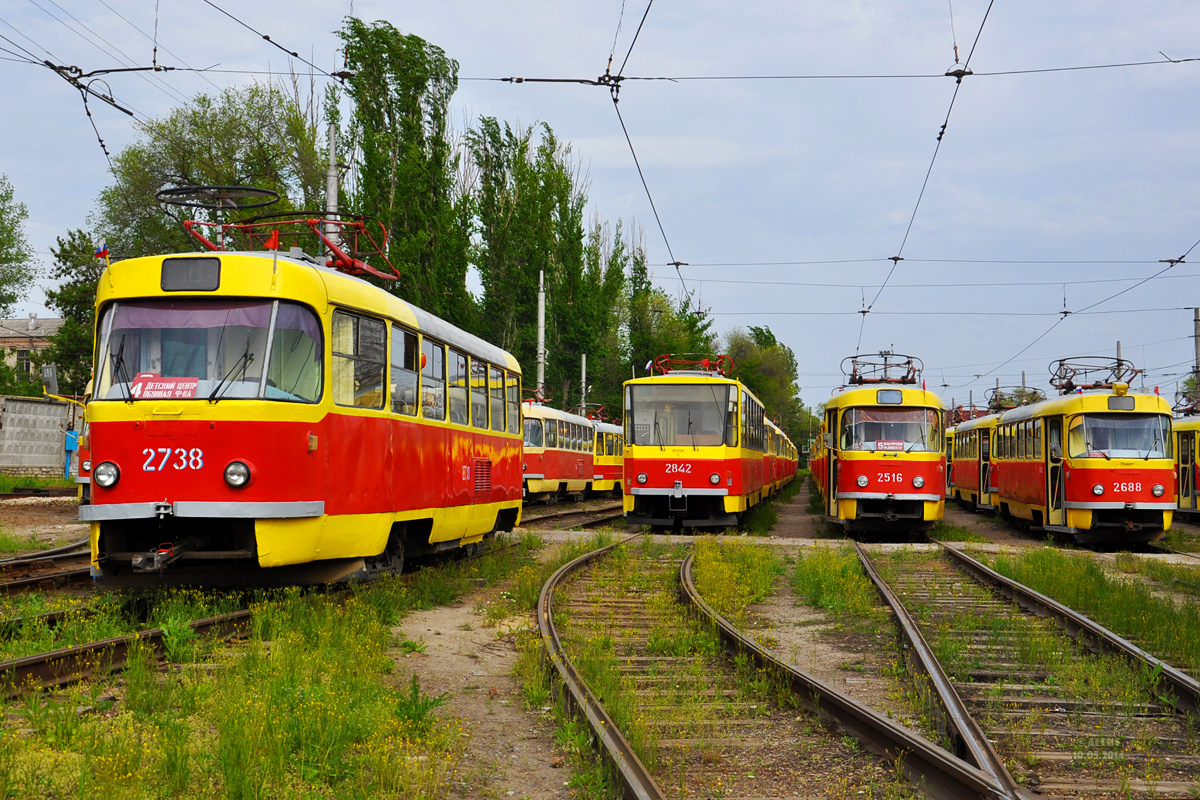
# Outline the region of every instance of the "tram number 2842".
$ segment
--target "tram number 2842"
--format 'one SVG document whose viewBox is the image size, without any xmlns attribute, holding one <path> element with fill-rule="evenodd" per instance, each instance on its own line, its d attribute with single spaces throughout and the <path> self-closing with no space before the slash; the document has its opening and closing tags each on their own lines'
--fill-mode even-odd
<svg viewBox="0 0 1200 800">
<path fill-rule="evenodd" d="M 141 452 L 147 458 L 142 467 L 144 471 L 164 471 L 172 468 L 178 470 L 198 470 L 204 466 L 204 451 L 196 447 L 189 450 L 181 448 L 174 449 L 168 448 L 146 448 Z"/>
<path fill-rule="evenodd" d="M 666 474 L 690 474 L 692 471 L 692 464 L 688 463 L 667 463 L 665 466 L 665 470 Z"/>
</svg>

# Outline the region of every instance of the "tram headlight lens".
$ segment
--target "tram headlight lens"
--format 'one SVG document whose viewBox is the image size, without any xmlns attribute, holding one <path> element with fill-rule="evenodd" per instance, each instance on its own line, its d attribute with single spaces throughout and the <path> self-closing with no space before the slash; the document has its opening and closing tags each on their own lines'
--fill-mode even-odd
<svg viewBox="0 0 1200 800">
<path fill-rule="evenodd" d="M 227 465 L 224 471 L 224 478 L 227 484 L 233 488 L 241 488 L 247 484 L 251 475 L 249 467 L 244 463 L 239 461 L 235 461 Z"/>
<path fill-rule="evenodd" d="M 648 481 L 648 476 L 644 473 L 638 473 L 636 477 L 637 483 L 643 485 Z"/>
<path fill-rule="evenodd" d="M 922 488 L 925 484 L 925 479 L 921 476 L 914 476 L 912 483 L 915 488 Z"/>
<path fill-rule="evenodd" d="M 1095 484 L 1092 489 L 1094 495 L 1099 496 L 1104 494 L 1104 487 L 1100 484 Z"/>
<path fill-rule="evenodd" d="M 89 472 L 92 466 L 90 459 L 86 459 L 80 464 L 80 469 L 85 472 Z"/>
<path fill-rule="evenodd" d="M 715 486 L 719 484 L 721 480 L 720 475 L 716 473 L 711 474 L 709 479 L 711 484 Z"/>
<path fill-rule="evenodd" d="M 857 486 L 864 488 L 868 485 L 868 479 L 866 475 L 859 475 L 856 480 Z"/>
<path fill-rule="evenodd" d="M 120 475 L 120 470 L 114 463 L 105 461 L 98 465 L 93 473 L 93 477 L 98 486 L 104 488 L 110 488 L 118 482 Z"/>
<path fill-rule="evenodd" d="M 1155 484 L 1152 488 L 1152 494 L 1156 497 L 1160 497 L 1164 495 L 1165 489 L 1163 485 L 1159 484 Z"/>
</svg>

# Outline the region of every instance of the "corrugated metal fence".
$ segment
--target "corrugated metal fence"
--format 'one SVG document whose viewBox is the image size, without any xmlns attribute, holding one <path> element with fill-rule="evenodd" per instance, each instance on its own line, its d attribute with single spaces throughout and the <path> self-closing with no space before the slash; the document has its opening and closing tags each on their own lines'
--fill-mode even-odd
<svg viewBox="0 0 1200 800">
<path fill-rule="evenodd" d="M 77 409 L 70 404 L 41 398 L 0 395 L 0 474 L 15 475 L 32 475 L 42 477 L 63 477 L 65 460 L 65 435 L 69 426 L 79 427 Z M 72 475 L 78 470 L 74 452 L 72 458 Z"/>
</svg>

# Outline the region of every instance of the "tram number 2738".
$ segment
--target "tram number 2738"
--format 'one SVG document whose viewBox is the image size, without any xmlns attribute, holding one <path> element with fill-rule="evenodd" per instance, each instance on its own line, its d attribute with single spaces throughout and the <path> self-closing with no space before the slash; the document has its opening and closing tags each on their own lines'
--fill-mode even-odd
<svg viewBox="0 0 1200 800">
<path fill-rule="evenodd" d="M 142 467 L 144 471 L 164 471 L 170 468 L 178 470 L 198 470 L 204 466 L 204 451 L 196 447 L 189 450 L 181 448 L 176 449 L 166 448 L 146 448 L 141 452 L 147 458 Z"/>
</svg>

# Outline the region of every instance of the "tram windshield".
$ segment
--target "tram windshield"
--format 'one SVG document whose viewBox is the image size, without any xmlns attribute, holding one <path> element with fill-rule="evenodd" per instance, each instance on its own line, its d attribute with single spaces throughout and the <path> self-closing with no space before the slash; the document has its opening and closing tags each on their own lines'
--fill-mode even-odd
<svg viewBox="0 0 1200 800">
<path fill-rule="evenodd" d="M 911 452 L 939 452 L 943 446 L 939 411 L 931 408 L 890 408 L 869 407 L 865 408 L 850 408 L 842 415 L 841 450 Z"/>
<path fill-rule="evenodd" d="M 737 437 L 736 392 L 732 392 L 729 384 L 706 383 L 702 384 L 643 384 L 630 386 L 631 393 L 626 412 L 630 420 L 632 435 L 632 444 L 644 446 L 679 446 L 694 447 L 726 445 L 735 447 Z"/>
<path fill-rule="evenodd" d="M 260 399 L 314 403 L 321 397 L 323 345 L 319 320 L 311 310 L 294 303 L 266 300 L 173 298 L 164 300 L 119 301 L 105 308 L 100 322 L 95 399 L 112 400 Z"/>
<path fill-rule="evenodd" d="M 1173 458 L 1170 417 L 1158 414 L 1086 414 L 1072 418 L 1068 424 L 1068 451 L 1071 458 Z"/>
</svg>

